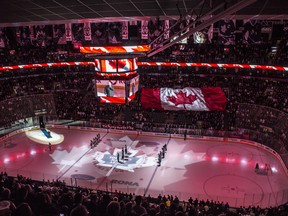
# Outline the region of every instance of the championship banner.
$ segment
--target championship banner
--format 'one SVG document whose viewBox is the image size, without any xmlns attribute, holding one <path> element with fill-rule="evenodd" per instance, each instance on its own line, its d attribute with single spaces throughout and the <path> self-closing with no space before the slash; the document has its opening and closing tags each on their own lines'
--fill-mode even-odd
<svg viewBox="0 0 288 216">
<path fill-rule="evenodd" d="M 21 46 L 30 46 L 32 42 L 32 41 L 34 38 L 34 30 L 33 25 L 31 30 L 33 33 L 33 35 L 31 34 L 29 26 L 22 26 L 24 27 L 19 27 L 20 31 L 20 39 L 19 44 L 20 42 Z M 33 39 L 29 37 L 31 37 L 32 35 Z"/>
<path fill-rule="evenodd" d="M 214 31 L 213 33 L 214 26 L 213 23 L 212 23 L 208 30 L 208 33 L 207 34 L 209 42 L 211 43 L 213 39 L 213 35 Z"/>
<path fill-rule="evenodd" d="M 213 87 L 195 88 L 187 87 L 182 89 L 162 88 L 143 88 L 141 95 L 141 103 L 144 109 L 149 109 L 147 108 L 162 110 L 179 110 L 202 111 L 224 111 L 226 107 L 227 99 L 223 91 L 220 87 Z"/>
<path fill-rule="evenodd" d="M 84 39 L 84 24 L 82 23 L 74 23 L 73 22 L 72 27 L 73 43 L 82 43 Z"/>
<path fill-rule="evenodd" d="M 106 43 L 107 43 L 107 34 L 108 36 L 107 30 L 108 26 L 107 23 L 92 23 L 90 24 L 91 28 L 91 44 L 96 45 L 102 45 Z"/>
<path fill-rule="evenodd" d="M 164 39 L 168 39 L 170 35 L 170 32 L 169 27 L 170 29 L 170 24 L 169 20 L 165 20 L 164 25 Z"/>
<path fill-rule="evenodd" d="M 148 28 L 148 21 L 144 20 L 142 20 L 141 23 L 141 39 L 146 40 L 148 39 L 148 31 L 149 33 Z"/>
<path fill-rule="evenodd" d="M 219 43 L 225 45 L 234 45 L 235 43 L 235 30 L 236 26 L 235 24 L 235 20 L 220 20 L 218 23 L 218 33 Z"/>
<path fill-rule="evenodd" d="M 65 26 L 65 31 L 66 41 L 72 41 L 72 26 L 71 28 L 72 24 L 70 23 L 66 23 Z"/>
<path fill-rule="evenodd" d="M 30 35 L 30 39 L 31 41 L 34 40 L 34 26 L 29 26 Z"/>
<path fill-rule="evenodd" d="M 45 27 L 47 26 L 42 25 L 38 25 L 33 29 L 35 29 L 35 33 L 36 37 L 35 38 L 35 42 L 36 46 L 41 47 L 45 47 L 46 45 L 46 31 Z"/>
<path fill-rule="evenodd" d="M 124 40 L 128 40 L 128 30 L 129 32 L 128 27 L 128 22 L 126 21 L 127 22 L 123 22 L 122 25 L 122 39 Z"/>
<path fill-rule="evenodd" d="M 108 27 L 107 31 L 108 29 L 108 38 L 109 44 L 117 44 L 121 43 L 121 30 L 122 26 L 121 23 L 117 22 L 111 22 L 113 23 L 109 23 Z"/>
<path fill-rule="evenodd" d="M 190 18 L 187 18 L 186 21 L 186 26 L 189 26 L 190 22 Z M 189 32 L 190 28 L 188 27 L 186 31 L 185 32 L 185 33 Z"/>
<path fill-rule="evenodd" d="M 5 29 L 1 27 L 0 30 L 0 48 L 5 48 L 5 43 L 6 39 L 5 34 Z"/>
<path fill-rule="evenodd" d="M 243 38 L 246 43 L 251 44 L 256 44 L 261 42 L 261 30 L 262 26 L 260 22 L 261 21 L 255 20 L 244 20 L 244 27 L 243 34 L 244 38 Z"/>
<path fill-rule="evenodd" d="M 16 40 L 19 41 L 21 37 L 21 31 L 20 27 L 16 27 Z"/>
<path fill-rule="evenodd" d="M 91 33 L 91 23 L 90 22 L 86 22 L 85 24 L 84 22 L 84 37 L 85 41 L 91 41 L 92 40 Z"/>
<path fill-rule="evenodd" d="M 53 39 L 58 45 L 62 44 L 66 44 L 65 26 L 64 24 L 55 24 L 57 25 L 53 25 Z"/>
</svg>

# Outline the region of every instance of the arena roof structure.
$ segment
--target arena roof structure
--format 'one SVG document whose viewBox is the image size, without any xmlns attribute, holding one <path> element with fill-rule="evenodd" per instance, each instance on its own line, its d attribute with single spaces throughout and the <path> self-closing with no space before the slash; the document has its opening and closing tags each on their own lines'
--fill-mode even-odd
<svg viewBox="0 0 288 216">
<path fill-rule="evenodd" d="M 139 20 L 148 19 L 152 17 L 158 17 L 161 19 L 173 19 L 187 13 L 193 8 L 194 12 L 199 14 L 202 13 L 206 14 L 210 10 L 226 1 L 227 7 L 232 4 L 239 2 L 239 0 L 188 0 L 36 0 L 2 0 L 0 8 L 0 27 L 25 25 L 25 23 L 34 24 L 50 24 L 65 23 L 65 21 L 82 22 L 82 21 L 101 22 L 107 22 L 131 20 Z M 288 1 L 278 0 L 258 0 L 243 8 L 225 18 L 244 19 L 258 19 L 283 20 L 288 18 Z"/>
</svg>

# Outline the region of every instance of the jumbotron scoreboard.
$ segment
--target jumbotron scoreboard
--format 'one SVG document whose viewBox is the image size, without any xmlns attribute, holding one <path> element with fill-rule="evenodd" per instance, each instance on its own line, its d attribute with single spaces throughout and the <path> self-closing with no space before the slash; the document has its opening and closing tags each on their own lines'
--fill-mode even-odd
<svg viewBox="0 0 288 216">
<path fill-rule="evenodd" d="M 86 56 L 93 59 L 95 63 L 95 87 L 97 95 L 100 99 L 100 102 L 107 103 L 116 103 L 123 104 L 128 103 L 134 98 L 136 93 L 139 89 L 139 75 L 137 74 L 138 66 L 138 57 L 145 55 L 146 52 L 150 50 L 150 47 L 147 45 L 140 45 L 138 46 L 116 46 L 94 47 L 80 47 L 80 51 L 86 54 Z"/>
</svg>

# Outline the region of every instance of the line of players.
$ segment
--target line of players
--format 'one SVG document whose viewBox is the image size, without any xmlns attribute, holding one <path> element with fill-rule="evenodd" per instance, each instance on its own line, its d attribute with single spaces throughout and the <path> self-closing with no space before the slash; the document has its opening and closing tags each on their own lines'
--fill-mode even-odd
<svg viewBox="0 0 288 216">
<path fill-rule="evenodd" d="M 167 144 L 164 144 L 162 148 L 162 149 L 158 154 L 157 166 L 160 167 L 161 165 L 162 159 L 166 158 L 165 157 L 165 155 L 167 151 Z"/>
<path fill-rule="evenodd" d="M 91 149 L 95 147 L 100 143 L 101 139 L 100 138 L 100 134 L 99 133 L 91 140 L 90 141 L 90 145 Z"/>
<path fill-rule="evenodd" d="M 127 145 L 123 146 L 125 147 L 122 147 L 121 153 L 117 152 L 117 162 L 120 163 L 124 163 L 124 161 L 127 161 L 129 156 L 131 153 L 128 152 Z M 120 157 L 120 153 L 121 155 L 121 160 Z"/>
</svg>

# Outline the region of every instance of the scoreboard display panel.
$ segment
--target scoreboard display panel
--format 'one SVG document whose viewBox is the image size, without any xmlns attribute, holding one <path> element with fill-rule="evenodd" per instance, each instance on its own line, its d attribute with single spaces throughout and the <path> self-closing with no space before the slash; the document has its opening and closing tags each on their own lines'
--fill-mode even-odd
<svg viewBox="0 0 288 216">
<path fill-rule="evenodd" d="M 137 68 L 134 66 L 138 64 L 136 63 L 137 64 L 133 63 L 136 62 L 136 59 L 132 58 L 133 59 L 118 59 L 118 64 L 117 66 L 118 72 L 124 72 L 133 71 L 137 69 Z"/>
<path fill-rule="evenodd" d="M 125 98 L 125 80 L 97 80 L 96 84 L 97 92 L 97 96 L 103 97 L 101 96 L 114 97 L 121 97 Z"/>
<path fill-rule="evenodd" d="M 108 73 L 112 73 L 116 75 L 118 74 L 116 73 L 123 73 L 132 72 L 138 69 L 137 60 L 136 58 L 127 58 L 123 59 L 95 59 L 95 71 L 97 72 L 101 72 L 101 74 Z"/>
<path fill-rule="evenodd" d="M 133 96 L 131 95 L 135 95 L 135 94 L 139 89 L 139 75 L 135 77 L 130 80 L 129 86 L 129 90 L 128 97 Z"/>
<path fill-rule="evenodd" d="M 129 102 L 134 98 L 136 93 L 139 89 L 139 77 L 138 75 L 134 77 L 129 79 L 123 80 L 111 80 L 105 79 L 101 80 L 97 79 L 96 82 L 96 87 L 97 95 L 100 99 L 100 102 L 105 103 L 116 103 L 123 104 Z"/>
<path fill-rule="evenodd" d="M 80 47 L 80 52 L 82 53 L 86 53 L 103 54 L 112 53 L 116 54 L 123 53 L 141 53 L 150 51 L 151 49 L 149 45 L 136 45 L 134 46 L 109 46 L 91 47 Z"/>
</svg>

